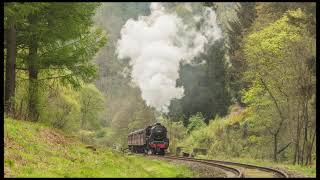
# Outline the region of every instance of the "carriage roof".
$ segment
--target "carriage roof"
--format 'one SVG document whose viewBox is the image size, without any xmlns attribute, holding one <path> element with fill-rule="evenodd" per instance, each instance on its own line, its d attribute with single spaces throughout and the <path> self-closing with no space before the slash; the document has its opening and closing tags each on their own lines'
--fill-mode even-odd
<svg viewBox="0 0 320 180">
<path fill-rule="evenodd" d="M 146 128 L 142 128 L 144 129 L 139 129 L 128 134 L 130 135 L 139 133 L 144 131 Z"/>
</svg>

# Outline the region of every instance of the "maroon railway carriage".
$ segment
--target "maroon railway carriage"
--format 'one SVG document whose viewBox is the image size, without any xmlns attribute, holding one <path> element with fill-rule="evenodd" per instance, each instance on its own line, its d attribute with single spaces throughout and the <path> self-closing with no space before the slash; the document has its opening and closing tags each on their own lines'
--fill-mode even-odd
<svg viewBox="0 0 320 180">
<path fill-rule="evenodd" d="M 133 152 L 139 153 L 158 154 L 163 155 L 165 154 L 165 150 L 168 148 L 169 144 L 169 140 L 167 137 L 167 131 L 165 127 L 159 123 L 155 123 L 155 124 L 151 126 L 147 126 L 146 128 L 137 130 L 128 134 L 128 145 L 129 149 Z"/>
</svg>

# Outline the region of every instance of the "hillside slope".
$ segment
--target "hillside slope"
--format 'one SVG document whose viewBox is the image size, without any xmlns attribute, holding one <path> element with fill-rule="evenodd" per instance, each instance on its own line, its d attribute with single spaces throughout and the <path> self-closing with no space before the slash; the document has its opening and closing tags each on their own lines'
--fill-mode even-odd
<svg viewBox="0 0 320 180">
<path fill-rule="evenodd" d="M 4 128 L 5 132 L 4 137 L 4 151 L 5 165 L 4 169 L 5 177 L 192 177 L 196 175 L 185 166 L 177 165 L 155 160 L 151 160 L 143 157 L 124 155 L 106 148 L 100 148 L 95 151 L 85 148 L 86 145 L 75 139 L 68 138 L 62 133 L 37 123 L 14 120 L 5 118 Z"/>
</svg>

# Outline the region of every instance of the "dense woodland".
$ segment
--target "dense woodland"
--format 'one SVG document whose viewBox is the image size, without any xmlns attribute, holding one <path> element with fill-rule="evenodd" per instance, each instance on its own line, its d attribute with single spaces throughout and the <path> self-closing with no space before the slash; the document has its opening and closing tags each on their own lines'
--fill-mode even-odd
<svg viewBox="0 0 320 180">
<path fill-rule="evenodd" d="M 117 41 L 120 37 L 120 30 L 128 19 L 148 15 L 150 3 L 123 3 L 5 3 L 4 14 L 4 62 L 5 66 L 4 83 L 4 95 L 5 115 L 16 119 L 41 123 L 60 129 L 71 135 L 79 137 L 83 142 L 104 146 L 126 147 L 127 133 L 158 121 L 165 124 L 169 131 L 170 146 L 169 151 L 174 153 L 177 146 L 186 146 L 190 151 L 194 148 L 207 148 L 209 155 L 215 156 L 246 157 L 307 165 L 315 163 L 316 155 L 316 3 L 268 3 L 264 2 L 248 3 L 189 3 L 194 10 L 205 7 L 213 9 L 216 13 L 218 22 L 224 37 L 209 46 L 193 62 L 205 61 L 199 64 L 181 64 L 177 86 L 184 86 L 184 96 L 180 99 L 175 99 L 170 102 L 169 113 L 161 113 L 148 106 L 142 98 L 140 88 L 131 84 L 131 66 L 128 58 L 118 59 L 116 52 Z M 192 24 L 192 13 L 184 3 L 163 3 L 170 13 L 175 13 L 186 22 Z"/>
</svg>

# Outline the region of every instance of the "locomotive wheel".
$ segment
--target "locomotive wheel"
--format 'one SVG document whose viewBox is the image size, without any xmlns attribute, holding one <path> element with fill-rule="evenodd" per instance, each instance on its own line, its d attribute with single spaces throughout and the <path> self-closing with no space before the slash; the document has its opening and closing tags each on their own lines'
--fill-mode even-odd
<svg viewBox="0 0 320 180">
<path fill-rule="evenodd" d="M 159 152 L 159 155 L 165 155 L 165 152 L 162 148 Z"/>
<path fill-rule="evenodd" d="M 154 151 L 151 149 L 149 149 L 148 152 L 149 155 L 154 154 Z"/>
</svg>

